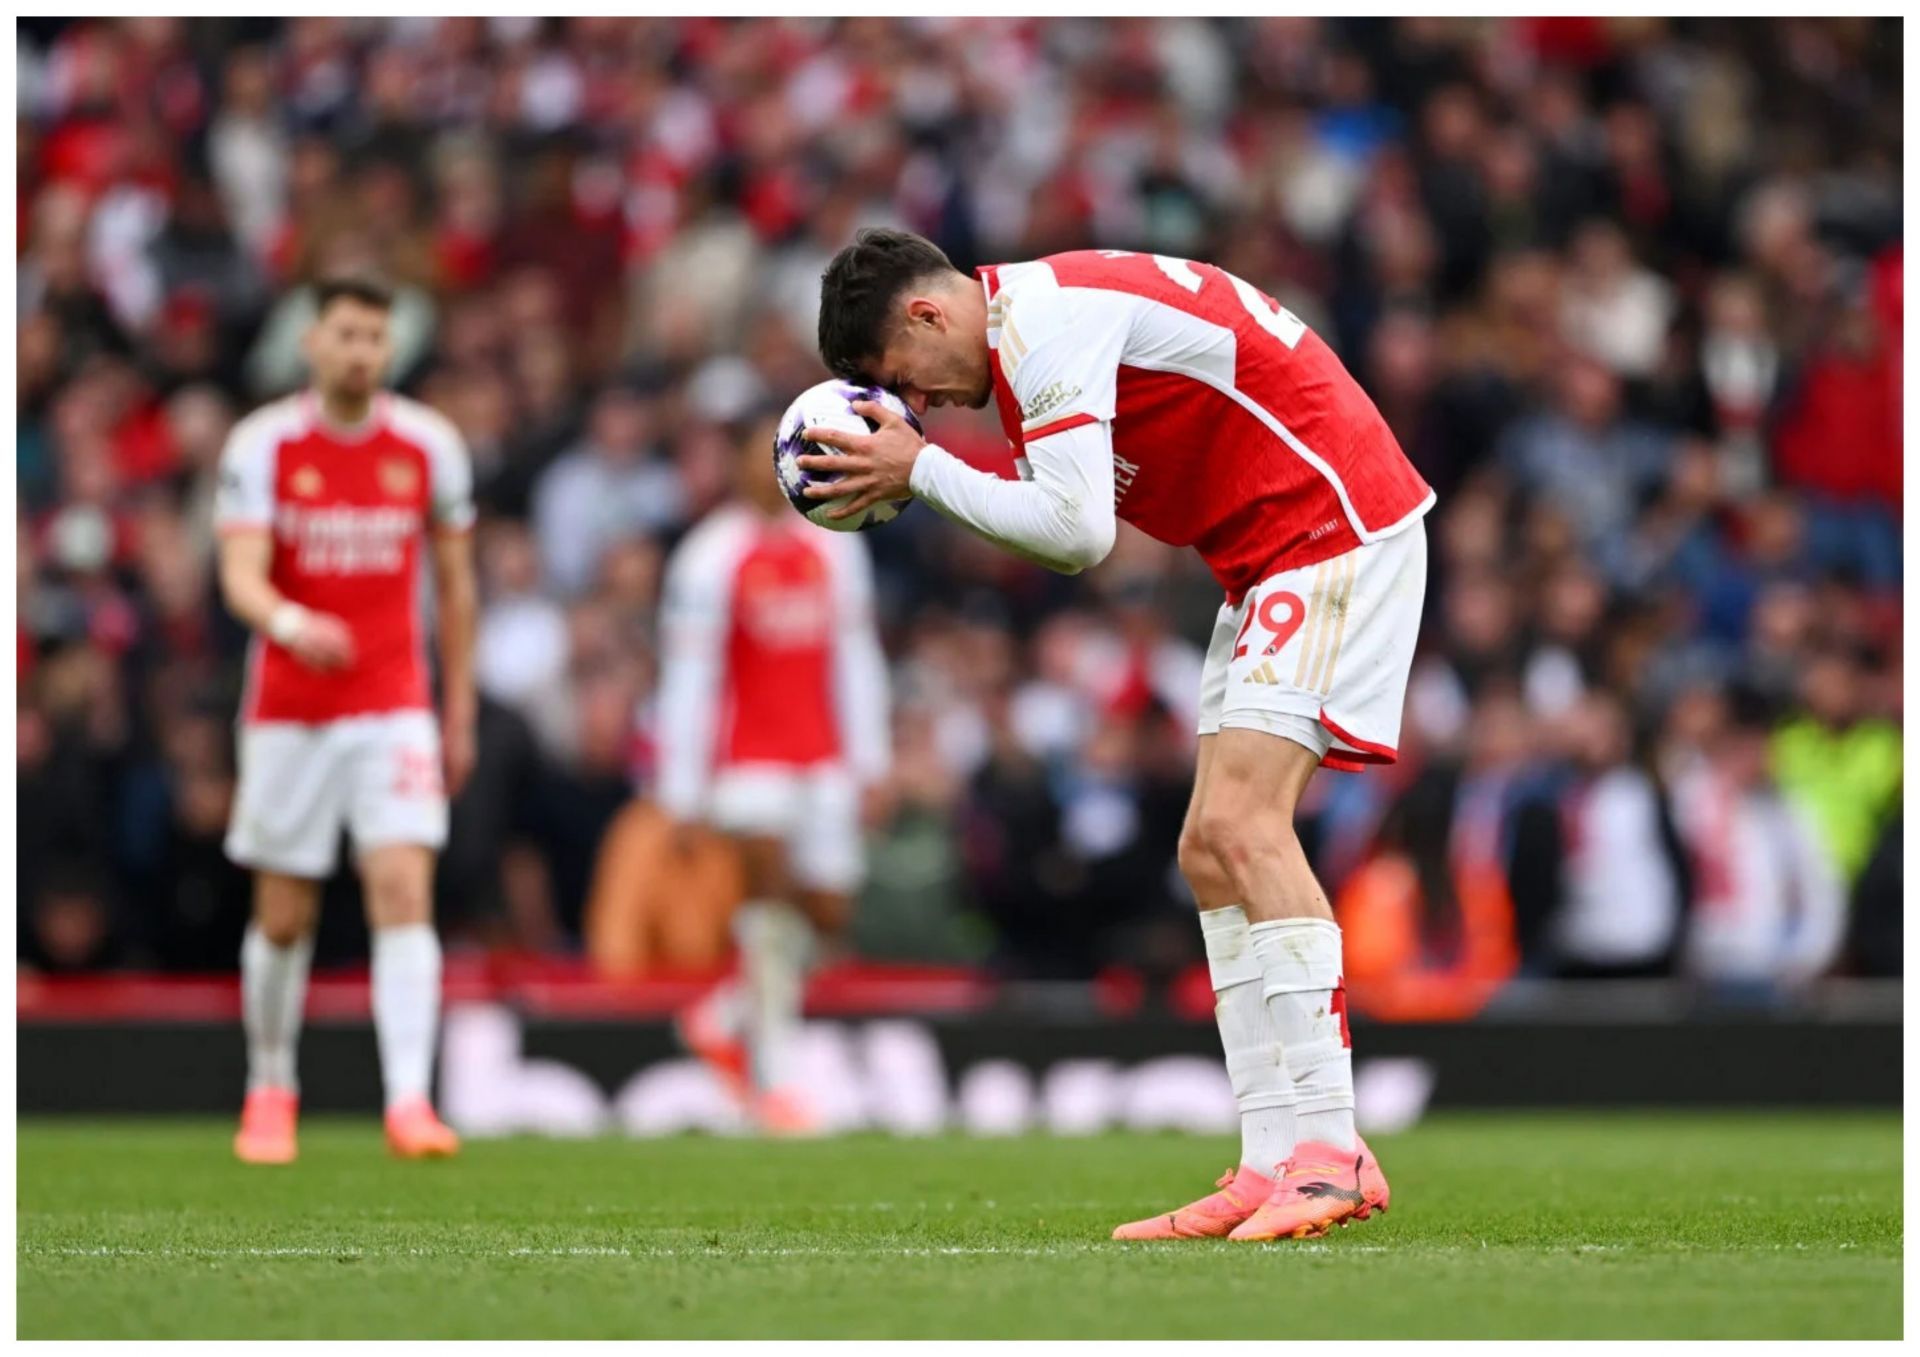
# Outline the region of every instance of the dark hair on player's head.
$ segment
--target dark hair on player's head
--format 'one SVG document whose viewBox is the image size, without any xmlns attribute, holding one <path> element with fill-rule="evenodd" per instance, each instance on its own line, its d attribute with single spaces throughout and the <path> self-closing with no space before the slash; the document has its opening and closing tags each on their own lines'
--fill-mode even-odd
<svg viewBox="0 0 1920 1357">
<path fill-rule="evenodd" d="M 324 315 L 330 306 L 337 301 L 348 300 L 382 311 L 390 311 L 394 301 L 392 290 L 381 282 L 362 276 L 337 276 L 320 280 L 316 285 L 316 314 Z"/>
<path fill-rule="evenodd" d="M 884 349 L 893 305 L 908 287 L 932 275 L 956 271 L 947 256 L 933 243 L 914 233 L 884 228 L 866 228 L 836 255 L 822 276 L 818 337 L 820 354 L 825 365 L 841 379 L 863 381 L 862 366 Z"/>
</svg>

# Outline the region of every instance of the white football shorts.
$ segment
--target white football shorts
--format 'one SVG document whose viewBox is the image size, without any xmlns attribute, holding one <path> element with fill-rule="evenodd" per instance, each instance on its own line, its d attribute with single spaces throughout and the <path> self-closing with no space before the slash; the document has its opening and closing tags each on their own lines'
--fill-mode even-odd
<svg viewBox="0 0 1920 1357">
<path fill-rule="evenodd" d="M 395 843 L 424 845 L 437 851 L 446 841 L 448 819 L 438 727 L 431 711 L 404 711 L 347 718 L 321 724 L 274 722 L 242 723 L 238 739 L 239 777 L 225 852 L 239 865 L 300 877 L 325 878 L 334 871 L 342 828 L 350 832 L 357 851 Z"/>
<path fill-rule="evenodd" d="M 857 784 L 847 769 L 833 763 L 811 766 L 747 763 L 717 768 L 709 797 L 707 819 L 714 828 L 730 834 L 777 838 L 786 843 L 789 871 L 798 887 L 848 895 L 857 890 L 865 873 Z"/>
<path fill-rule="evenodd" d="M 1405 695 L 1424 603 L 1427 566 L 1424 524 L 1418 520 L 1400 532 L 1320 563 L 1275 574 L 1261 581 L 1236 605 L 1221 606 L 1205 659 L 1201 688 L 1199 734 L 1212 735 L 1223 729 L 1260 730 L 1299 742 L 1321 754 L 1324 766 L 1347 771 L 1396 760 Z"/>
</svg>

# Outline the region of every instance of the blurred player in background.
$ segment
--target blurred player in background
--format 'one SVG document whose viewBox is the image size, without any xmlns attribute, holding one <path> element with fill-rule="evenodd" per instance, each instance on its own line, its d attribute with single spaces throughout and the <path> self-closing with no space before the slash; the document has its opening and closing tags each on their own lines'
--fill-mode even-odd
<svg viewBox="0 0 1920 1357">
<path fill-rule="evenodd" d="M 745 871 L 748 895 L 735 917 L 741 971 L 680 1016 L 680 1036 L 743 1099 L 759 1128 L 773 1134 L 806 1134 L 818 1126 L 800 1086 L 794 1055 L 806 977 L 818 957 L 845 931 L 863 871 L 862 824 L 873 820 L 890 753 L 887 677 L 874 619 L 872 574 L 867 548 L 857 535 L 825 532 L 795 515 L 776 479 L 772 451 L 779 418 L 770 413 L 743 424 L 737 444 L 736 496 L 689 533 L 668 563 L 663 594 L 657 797 L 664 810 L 683 824 L 701 820 L 736 840 Z"/>
<path fill-rule="evenodd" d="M 236 1154 L 249 1163 L 285 1163 L 296 1157 L 297 1045 L 322 885 L 335 868 L 342 828 L 351 833 L 372 933 L 372 1005 L 385 1091 L 387 1144 L 403 1158 L 450 1155 L 459 1143 L 430 1106 L 429 1091 L 441 986 L 441 952 L 431 913 L 435 854 L 446 838 L 449 790 L 457 791 L 473 765 L 476 701 L 472 662 L 476 596 L 470 547 L 471 469 L 461 438 L 441 415 L 379 388 L 391 356 L 389 293 L 368 281 L 322 283 L 316 318 L 305 343 L 312 388 L 264 407 L 235 427 L 222 458 L 218 503 L 221 587 L 229 610 L 254 631 L 239 729 L 239 779 L 226 853 L 255 872 L 254 911 L 240 958 L 249 1074 Z M 423 544 L 431 553 L 445 711 L 438 729 L 434 720 L 418 584 Z"/>
<path fill-rule="evenodd" d="M 1434 498 L 1372 403 L 1328 347 L 1289 312 L 1244 281 L 1209 264 L 1119 250 L 1078 251 L 961 274 L 933 244 L 903 231 L 864 231 L 834 259 L 822 280 L 820 354 L 837 376 L 892 388 L 913 407 L 996 404 L 1023 478 L 1009 481 L 966 465 L 875 404 L 854 407 L 881 426 L 874 435 L 814 434 L 843 453 L 799 459 L 804 468 L 847 473 L 838 484 L 808 488 L 815 498 L 857 495 L 839 514 L 910 495 L 1025 559 L 1071 574 L 1098 563 L 1112 547 L 1117 516 L 1164 542 L 1197 547 L 1226 592 L 1204 665 L 1195 781 L 1178 859 L 1199 906 L 1225 1060 L 1242 1114 L 1242 1159 L 1210 1195 L 1178 1210 L 1119 1227 L 1116 1238 L 1310 1237 L 1388 1206 L 1388 1185 L 1356 1129 L 1340 931 L 1294 830 L 1294 808 L 1319 765 L 1351 770 L 1394 759 L 1427 576 L 1423 519 Z"/>
</svg>

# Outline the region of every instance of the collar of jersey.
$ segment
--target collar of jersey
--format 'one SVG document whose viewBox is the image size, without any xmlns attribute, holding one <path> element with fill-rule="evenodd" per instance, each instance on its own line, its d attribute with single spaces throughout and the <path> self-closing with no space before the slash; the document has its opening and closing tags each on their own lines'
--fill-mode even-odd
<svg viewBox="0 0 1920 1357">
<path fill-rule="evenodd" d="M 356 425 L 346 426 L 338 424 L 327 417 L 316 392 L 310 388 L 303 394 L 308 416 L 313 425 L 343 443 L 360 443 L 368 441 L 385 425 L 388 412 L 388 398 L 385 392 L 376 393 L 369 407 L 369 412 L 365 419 Z"/>
</svg>

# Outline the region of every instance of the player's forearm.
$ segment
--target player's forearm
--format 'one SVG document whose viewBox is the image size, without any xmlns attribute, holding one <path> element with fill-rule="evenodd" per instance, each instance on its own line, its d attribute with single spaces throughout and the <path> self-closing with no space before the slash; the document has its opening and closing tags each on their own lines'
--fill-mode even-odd
<svg viewBox="0 0 1920 1357">
<path fill-rule="evenodd" d="M 286 598 L 269 580 L 267 565 L 268 548 L 243 540 L 230 540 L 223 543 L 220 557 L 219 580 L 223 600 L 230 614 L 251 630 L 268 636 L 284 644 L 304 615 L 304 610 Z"/>
<path fill-rule="evenodd" d="M 222 569 L 221 580 L 223 598 L 228 611 L 242 624 L 255 631 L 266 631 L 273 612 L 287 601 L 264 577 Z"/>
<path fill-rule="evenodd" d="M 478 619 L 477 589 L 471 539 L 465 531 L 442 526 L 433 536 L 433 575 L 443 714 L 450 720 L 472 722 L 477 716 L 478 707 L 474 656 Z"/>
<path fill-rule="evenodd" d="M 443 574 L 439 579 L 436 592 L 436 603 L 443 703 L 448 714 L 471 720 L 477 713 L 477 694 L 474 659 L 478 609 L 475 585 L 470 571 L 450 578 Z"/>
<path fill-rule="evenodd" d="M 1115 534 L 1110 437 L 1104 425 L 1094 424 L 1059 434 L 1029 449 L 1030 480 L 1009 481 L 975 469 L 935 445 L 926 446 L 915 461 L 910 485 L 915 495 L 950 518 L 1015 553 L 1061 573 L 1077 573 L 1101 561 L 1111 548 Z"/>
</svg>

